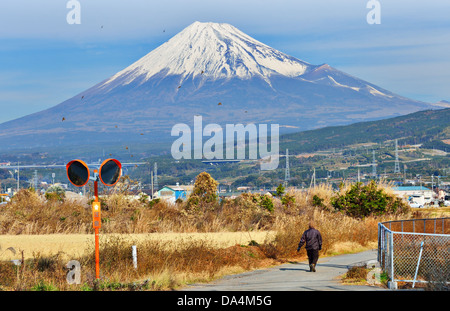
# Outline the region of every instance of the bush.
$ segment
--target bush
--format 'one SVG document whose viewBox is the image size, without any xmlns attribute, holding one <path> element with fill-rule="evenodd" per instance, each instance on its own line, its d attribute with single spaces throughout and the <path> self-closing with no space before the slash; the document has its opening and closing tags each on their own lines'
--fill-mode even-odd
<svg viewBox="0 0 450 311">
<path fill-rule="evenodd" d="M 58 201 L 63 202 L 65 198 L 65 191 L 62 187 L 58 186 L 52 186 L 48 188 L 45 194 L 45 198 L 49 201 Z"/>
<path fill-rule="evenodd" d="M 159 198 L 155 198 L 149 201 L 148 202 L 148 207 L 151 208 L 156 204 L 160 203 L 161 199 Z"/>
<path fill-rule="evenodd" d="M 50 283 L 46 283 L 45 281 L 41 280 L 40 280 L 37 284 L 30 289 L 33 291 L 58 291 L 58 288 L 52 284 Z"/>
<path fill-rule="evenodd" d="M 275 211 L 274 210 L 274 205 L 272 200 L 270 196 L 268 195 L 264 195 L 248 193 L 243 193 L 236 199 L 235 203 L 242 209 L 250 209 L 255 210 L 262 209 L 271 212 Z"/>
<path fill-rule="evenodd" d="M 314 195 L 312 199 L 312 205 L 316 207 L 324 208 L 325 207 L 324 202 L 323 204 L 324 199 L 320 198 L 318 195 Z"/>
<path fill-rule="evenodd" d="M 276 195 L 277 197 L 281 197 L 284 194 L 285 190 L 285 189 L 282 184 L 279 184 L 279 185 L 276 190 Z"/>
<path fill-rule="evenodd" d="M 260 206 L 265 209 L 269 211 L 269 212 L 273 212 L 274 210 L 274 205 L 271 198 L 267 195 L 263 195 L 265 196 L 261 196 Z"/>
<path fill-rule="evenodd" d="M 351 185 L 350 189 L 341 194 L 340 193 L 336 196 L 331 198 L 331 203 L 335 210 L 343 212 L 349 216 L 357 218 L 364 218 L 368 216 L 379 216 L 387 214 L 397 214 L 406 213 L 409 208 L 400 198 L 387 194 L 383 188 L 379 188 L 374 181 L 369 182 L 366 186 L 359 182 Z"/>
<path fill-rule="evenodd" d="M 354 267 L 350 267 L 346 274 L 344 279 L 347 280 L 361 281 L 365 281 L 367 278 L 368 272 L 369 272 L 367 268 L 364 266 L 352 266 Z"/>
<path fill-rule="evenodd" d="M 20 189 L 12 198 L 11 200 L 12 206 L 20 207 L 33 208 L 40 207 L 44 204 L 43 203 L 37 193 L 28 189 Z"/>
<path fill-rule="evenodd" d="M 295 202 L 295 197 L 291 195 L 287 194 L 281 198 L 281 200 L 282 204 L 288 208 L 293 207 Z"/>
</svg>

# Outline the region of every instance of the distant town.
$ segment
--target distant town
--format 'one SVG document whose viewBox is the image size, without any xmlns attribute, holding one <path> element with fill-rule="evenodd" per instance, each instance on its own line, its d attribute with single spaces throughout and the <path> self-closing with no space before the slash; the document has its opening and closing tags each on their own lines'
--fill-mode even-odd
<svg viewBox="0 0 450 311">
<path fill-rule="evenodd" d="M 411 207 L 418 208 L 450 206 L 450 181 L 447 168 L 435 169 L 428 175 L 429 167 L 435 157 L 447 157 L 446 153 L 427 150 L 428 158 L 421 156 L 417 160 L 400 160 L 399 153 L 402 159 L 410 152 L 418 152 L 420 146 L 395 146 L 394 152 L 390 156 L 382 147 L 378 151 L 382 157 L 376 155 L 375 149 L 370 152 L 368 144 L 341 150 L 332 150 L 307 154 L 291 155 L 288 150 L 282 155 L 279 168 L 272 172 L 254 172 L 258 161 L 210 161 L 179 161 L 164 157 L 158 162 L 137 161 L 123 167 L 123 175 L 128 178 L 127 194 L 136 199 L 147 198 L 148 200 L 159 199 L 174 203 L 178 200 L 186 200 L 192 192 L 196 174 L 206 171 L 219 182 L 218 193 L 219 198 L 233 198 L 247 192 L 274 195 L 280 183 L 287 191 L 304 191 L 322 184 L 330 185 L 334 189 L 338 189 L 341 183 L 366 183 L 374 179 L 390 186 L 394 193 L 408 202 Z M 42 165 L 21 164 L 8 161 L 0 162 L 1 203 L 8 202 L 20 188 L 31 188 L 43 195 L 50 189 L 59 188 L 66 193 L 67 197 L 85 197 L 92 196 L 92 190 L 88 185 L 80 188 L 73 187 L 66 178 L 65 165 L 60 164 Z M 355 161 L 362 153 L 369 162 L 365 164 Z M 332 170 L 330 163 L 336 168 Z"/>
</svg>

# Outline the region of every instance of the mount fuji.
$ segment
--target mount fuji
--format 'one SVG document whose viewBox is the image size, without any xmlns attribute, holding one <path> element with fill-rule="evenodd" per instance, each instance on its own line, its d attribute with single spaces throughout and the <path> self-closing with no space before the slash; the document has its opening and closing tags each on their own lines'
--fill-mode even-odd
<svg viewBox="0 0 450 311">
<path fill-rule="evenodd" d="M 22 147 L 32 148 L 53 146 L 86 145 L 97 143 L 142 142 L 165 142 L 174 140 L 170 133 L 173 126 L 178 123 L 192 124 L 195 115 L 202 115 L 204 123 L 216 123 L 222 125 L 229 123 L 280 124 L 280 133 L 306 130 L 328 126 L 341 125 L 396 116 L 432 108 L 430 104 L 406 98 L 338 70 L 326 64 L 314 65 L 285 54 L 256 40 L 229 24 L 195 22 L 172 38 L 120 72 L 77 95 L 49 109 L 0 124 L 0 149 L 4 150 Z"/>
</svg>

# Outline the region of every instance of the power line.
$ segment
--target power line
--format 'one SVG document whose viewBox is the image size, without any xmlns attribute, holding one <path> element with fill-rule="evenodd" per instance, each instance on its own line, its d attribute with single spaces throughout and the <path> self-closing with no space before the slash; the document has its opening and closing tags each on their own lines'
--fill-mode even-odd
<svg viewBox="0 0 450 311">
<path fill-rule="evenodd" d="M 310 187 L 310 189 L 312 185 L 314 190 L 315 187 L 316 185 L 316 174 L 315 167 L 313 170 L 313 174 L 311 180 Z"/>
<path fill-rule="evenodd" d="M 37 192 L 38 184 L 38 179 L 37 170 L 34 170 L 33 181 L 35 191 Z"/>
</svg>

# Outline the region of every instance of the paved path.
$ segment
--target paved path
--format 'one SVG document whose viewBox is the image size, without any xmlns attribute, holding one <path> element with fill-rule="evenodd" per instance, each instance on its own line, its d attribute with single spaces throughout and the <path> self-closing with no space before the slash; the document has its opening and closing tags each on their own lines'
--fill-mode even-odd
<svg viewBox="0 0 450 311">
<path fill-rule="evenodd" d="M 184 291 L 343 291 L 364 291 L 385 290 L 381 287 L 371 286 L 342 285 L 338 279 L 339 276 L 345 274 L 350 266 L 371 260 L 376 260 L 377 256 L 376 249 L 355 254 L 351 254 L 320 258 L 316 268 L 317 272 L 309 272 L 309 266 L 307 261 L 283 264 L 275 267 L 228 276 L 216 281 L 206 284 L 193 284 L 181 289 Z"/>
</svg>

